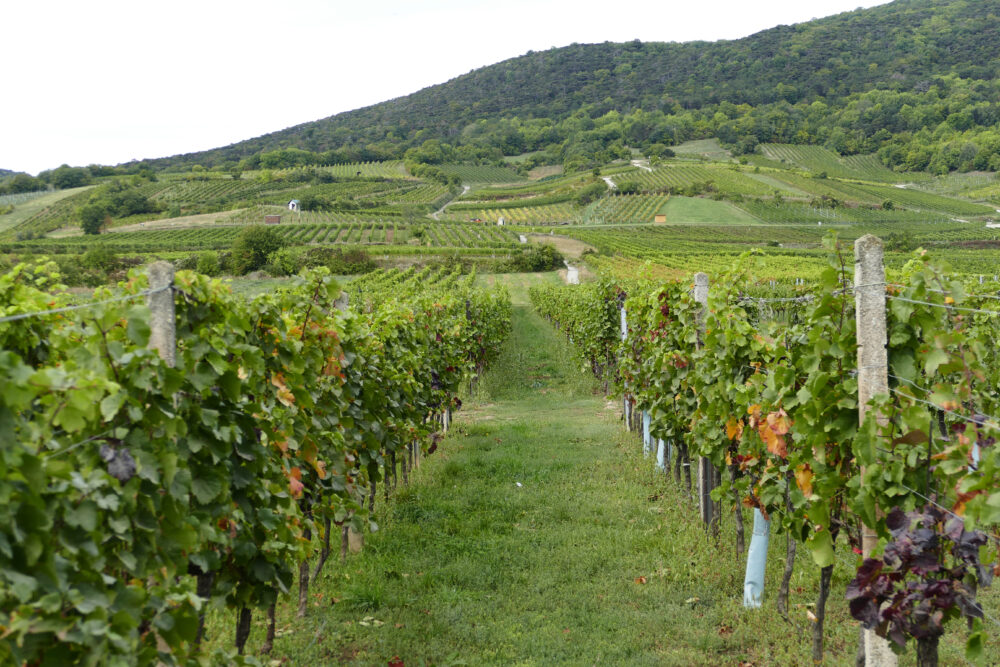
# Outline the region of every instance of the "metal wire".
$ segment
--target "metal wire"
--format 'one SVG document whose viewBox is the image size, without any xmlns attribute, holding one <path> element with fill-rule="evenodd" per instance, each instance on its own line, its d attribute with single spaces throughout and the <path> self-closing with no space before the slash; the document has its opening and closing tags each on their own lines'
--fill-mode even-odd
<svg viewBox="0 0 1000 667">
<path fill-rule="evenodd" d="M 931 394 L 934 392 L 931 390 L 923 387 L 910 380 L 889 373 L 887 376 L 888 377 L 907 384 L 927 394 Z"/>
<path fill-rule="evenodd" d="M 113 432 L 114 429 L 109 429 L 104 432 L 90 437 L 49 455 L 48 458 L 54 458 L 60 456 L 76 449 L 88 443 L 104 438 Z"/>
<path fill-rule="evenodd" d="M 888 299 L 917 304 L 953 310 L 976 313 L 989 315 L 1000 316 L 1000 311 L 993 311 L 981 309 L 957 306 L 945 304 L 940 304 L 891 295 L 887 295 Z"/>
<path fill-rule="evenodd" d="M 1000 429 L 1000 420 L 988 415 L 983 415 L 985 419 L 980 421 L 949 409 L 943 407 L 933 402 L 918 398 L 909 394 L 905 394 L 890 387 L 889 392 L 935 408 L 964 421 L 975 424 L 978 426 L 987 426 L 996 429 Z"/>
<path fill-rule="evenodd" d="M 984 294 L 967 294 L 965 298 L 974 299 L 978 298 L 981 299 L 987 299 L 1000 300 L 1000 296 Z M 948 290 L 937 289 L 933 288 L 924 288 L 929 292 L 947 295 L 951 295 L 953 293 Z M 895 283 L 889 283 L 890 286 L 905 288 L 908 286 Z"/>
<path fill-rule="evenodd" d="M 4 317 L 0 317 L 0 323 L 4 323 L 66 312 L 85 309 L 108 304 L 129 301 L 142 297 L 151 295 L 173 289 L 170 285 L 155 289 L 147 290 L 131 295 L 119 297 L 77 305 L 58 308 L 45 311 L 40 311 L 28 313 L 21 313 Z"/>
<path fill-rule="evenodd" d="M 776 303 L 806 302 L 811 301 L 816 297 L 812 295 L 805 295 L 801 297 L 773 298 L 740 297 L 736 302 L 743 303 L 754 302 L 759 304 Z"/>
</svg>

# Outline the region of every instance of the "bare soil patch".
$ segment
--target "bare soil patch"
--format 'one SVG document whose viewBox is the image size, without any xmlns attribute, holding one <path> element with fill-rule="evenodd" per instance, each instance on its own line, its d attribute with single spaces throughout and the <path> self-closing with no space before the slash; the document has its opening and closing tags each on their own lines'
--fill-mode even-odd
<svg viewBox="0 0 1000 667">
<path fill-rule="evenodd" d="M 113 228 L 108 231 L 112 232 L 151 230 L 197 227 L 217 225 L 222 218 L 231 216 L 238 211 L 229 210 L 212 213 L 186 216 L 131 224 Z"/>
</svg>

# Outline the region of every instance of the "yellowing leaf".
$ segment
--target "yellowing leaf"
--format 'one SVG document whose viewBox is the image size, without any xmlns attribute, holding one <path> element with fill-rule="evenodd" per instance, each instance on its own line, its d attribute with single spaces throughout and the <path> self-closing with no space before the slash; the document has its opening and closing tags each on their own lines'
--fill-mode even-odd
<svg viewBox="0 0 1000 667">
<path fill-rule="evenodd" d="M 731 440 L 738 440 L 742 437 L 743 429 L 743 421 L 731 416 L 726 424 L 726 428 L 727 438 Z"/>
<path fill-rule="evenodd" d="M 795 471 L 796 482 L 799 488 L 808 499 L 812 494 L 812 480 L 814 476 L 813 472 L 808 464 L 801 464 Z"/>
<path fill-rule="evenodd" d="M 294 404 L 295 400 L 294 395 L 289 389 L 285 383 L 282 374 L 278 374 L 272 377 L 271 382 L 278 390 L 277 393 L 277 397 L 280 402 L 287 407 L 289 407 Z"/>
<path fill-rule="evenodd" d="M 791 425 L 791 421 L 784 410 L 780 410 L 767 415 L 767 425 L 778 435 L 784 435 L 788 433 Z"/>
</svg>

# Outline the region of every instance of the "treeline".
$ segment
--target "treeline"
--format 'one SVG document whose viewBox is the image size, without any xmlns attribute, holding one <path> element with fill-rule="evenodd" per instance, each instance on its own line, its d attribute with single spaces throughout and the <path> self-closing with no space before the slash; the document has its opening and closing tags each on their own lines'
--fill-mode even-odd
<svg viewBox="0 0 1000 667">
<path fill-rule="evenodd" d="M 0 195 L 36 192 L 51 189 L 61 190 L 91 185 L 98 179 L 106 177 L 137 175 L 148 180 L 155 180 L 155 174 L 149 167 L 135 163 L 127 165 L 107 166 L 94 164 L 84 167 L 74 167 L 64 164 L 57 168 L 43 171 L 36 176 L 21 172 L 8 174 L 0 180 Z"/>
<path fill-rule="evenodd" d="M 216 170 L 277 169 L 403 159 L 413 174 L 448 184 L 449 179 L 443 172 L 427 167 L 446 163 L 503 164 L 506 157 L 531 153 L 519 166 L 522 170 L 545 164 L 561 164 L 568 170 L 583 169 L 632 156 L 633 147 L 652 157 L 670 155 L 670 146 L 692 140 L 716 137 L 737 155 L 753 154 L 761 143 L 820 144 L 844 155 L 876 153 L 885 165 L 900 171 L 929 171 L 940 175 L 951 171 L 1000 170 L 1000 84 L 995 81 L 973 80 L 950 75 L 927 81 L 916 90 L 904 91 L 877 89 L 832 102 L 820 100 L 793 103 L 781 101 L 759 106 L 723 102 L 689 110 L 676 103 L 667 109 L 619 111 L 611 101 L 583 106 L 564 119 L 510 117 L 480 120 L 466 127 L 460 136 L 450 142 L 436 138 L 418 139 L 428 133 L 416 132 L 413 138 L 315 152 L 295 147 L 273 149 L 234 162 L 215 165 Z"/>
<path fill-rule="evenodd" d="M 138 176 L 125 179 L 115 179 L 104 183 L 93 190 L 87 202 L 78 208 L 76 213 L 85 234 L 97 234 L 115 218 L 123 218 L 136 215 L 163 212 L 167 207 L 161 202 L 155 201 L 142 192 L 141 187 L 149 181 Z"/>
</svg>

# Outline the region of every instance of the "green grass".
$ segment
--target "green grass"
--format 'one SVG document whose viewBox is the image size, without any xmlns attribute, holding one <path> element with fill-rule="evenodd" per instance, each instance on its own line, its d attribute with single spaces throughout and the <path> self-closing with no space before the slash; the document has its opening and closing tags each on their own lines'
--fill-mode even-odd
<svg viewBox="0 0 1000 667">
<path fill-rule="evenodd" d="M 728 150 L 724 149 L 716 138 L 700 140 L 692 140 L 672 147 L 672 150 L 679 156 L 698 156 L 710 159 L 724 161 L 730 160 L 732 156 Z"/>
<path fill-rule="evenodd" d="M 670 198 L 664 209 L 669 223 L 707 222 L 711 223 L 754 224 L 760 222 L 751 215 L 724 202 L 707 199 L 675 196 Z"/>
</svg>

